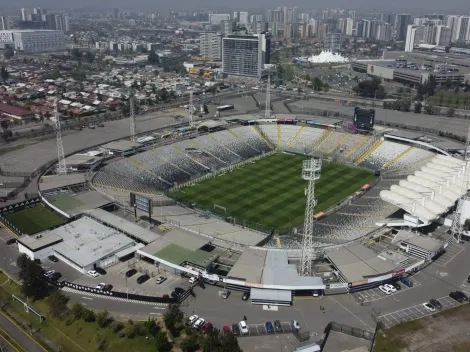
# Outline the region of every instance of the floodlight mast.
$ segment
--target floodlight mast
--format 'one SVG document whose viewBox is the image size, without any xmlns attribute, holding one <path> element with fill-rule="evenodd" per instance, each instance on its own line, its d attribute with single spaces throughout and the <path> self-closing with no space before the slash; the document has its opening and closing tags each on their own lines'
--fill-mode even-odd
<svg viewBox="0 0 470 352">
<path fill-rule="evenodd" d="M 266 93 L 265 110 L 265 114 L 264 118 L 267 119 L 271 119 L 271 106 L 270 87 L 270 73 L 268 70 L 268 77 L 266 89 Z"/>
<path fill-rule="evenodd" d="M 311 276 L 313 252 L 314 248 L 313 243 L 313 222 L 314 208 L 316 204 L 316 200 L 314 195 L 315 181 L 319 179 L 321 172 L 322 160 L 318 158 L 311 158 L 313 159 L 303 161 L 302 174 L 302 179 L 307 180 L 308 182 L 308 187 L 306 193 L 307 198 L 306 203 L 304 225 L 304 234 L 302 246 L 301 260 L 299 270 L 299 274 L 302 276 Z"/>
<path fill-rule="evenodd" d="M 462 183 L 461 192 L 462 196 L 459 198 L 452 222 L 451 230 L 454 240 L 458 243 L 460 242 L 464 229 L 464 224 L 463 213 L 464 205 L 470 198 L 468 194 L 469 185 L 468 178 L 470 175 L 469 169 L 470 165 L 470 124 L 469 126 L 466 141 L 464 156 L 465 165 L 462 174 L 461 172 L 463 182 Z"/>
<path fill-rule="evenodd" d="M 193 126 L 193 122 L 194 116 L 193 117 L 194 112 L 193 97 L 193 90 L 191 87 L 190 92 L 189 101 L 188 105 L 188 109 L 189 115 L 188 114 L 189 126 L 191 127 Z"/>
<path fill-rule="evenodd" d="M 135 111 L 134 100 L 134 96 L 132 93 L 130 97 L 129 96 L 130 112 L 130 138 L 132 142 L 135 142 L 136 140 L 136 126 Z"/>
<path fill-rule="evenodd" d="M 54 101 L 54 114 L 55 120 L 56 140 L 58 157 L 57 174 L 67 174 L 67 166 L 66 168 L 64 149 L 62 140 L 61 131 L 60 119 L 59 112 L 59 99 L 56 97 Z"/>
</svg>

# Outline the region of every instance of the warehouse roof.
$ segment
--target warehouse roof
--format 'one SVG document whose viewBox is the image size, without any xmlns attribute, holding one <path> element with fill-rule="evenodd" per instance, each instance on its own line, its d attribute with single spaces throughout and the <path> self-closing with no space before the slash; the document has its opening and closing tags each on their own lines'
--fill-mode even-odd
<svg viewBox="0 0 470 352">
<path fill-rule="evenodd" d="M 20 107 L 18 107 L 7 104 L 0 103 L 0 112 L 2 112 L 13 115 L 18 116 L 22 116 L 31 115 L 34 113 L 30 110 L 24 109 Z"/>
</svg>

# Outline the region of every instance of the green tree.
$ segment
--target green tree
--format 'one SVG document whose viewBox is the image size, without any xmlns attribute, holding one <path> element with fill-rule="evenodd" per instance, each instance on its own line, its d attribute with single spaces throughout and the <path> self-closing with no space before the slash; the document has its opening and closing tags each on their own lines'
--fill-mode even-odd
<svg viewBox="0 0 470 352">
<path fill-rule="evenodd" d="M 5 130 L 1 133 L 1 137 L 6 141 L 8 141 L 8 139 L 10 139 L 13 135 L 12 131 L 7 129 Z"/>
<path fill-rule="evenodd" d="M 199 347 L 198 339 L 196 335 L 195 334 L 191 334 L 184 339 L 183 340 L 180 345 L 182 352 L 195 352 Z"/>
<path fill-rule="evenodd" d="M 96 319 L 95 313 L 92 310 L 85 308 L 82 314 L 82 319 L 86 322 L 94 322 Z"/>
<path fill-rule="evenodd" d="M 453 117 L 455 114 L 455 109 L 451 107 L 449 107 L 447 111 L 447 116 L 449 117 Z"/>
<path fill-rule="evenodd" d="M 70 311 L 71 316 L 75 319 L 79 319 L 83 317 L 82 316 L 86 308 L 81 304 L 79 303 L 75 303 L 71 306 Z"/>
<path fill-rule="evenodd" d="M 312 86 L 314 91 L 321 91 L 323 84 L 323 83 L 318 77 L 314 77 L 312 81 Z"/>
<path fill-rule="evenodd" d="M 60 290 L 56 289 L 54 289 L 50 296 L 47 298 L 47 302 L 49 307 L 49 311 L 53 316 L 58 317 L 62 317 L 67 314 L 68 311 L 67 304 L 70 298 L 69 297 L 64 295 Z"/>
<path fill-rule="evenodd" d="M 417 102 L 414 106 L 414 112 L 417 113 L 421 113 L 422 109 L 422 104 L 421 102 Z"/>
<path fill-rule="evenodd" d="M 428 104 L 424 106 L 424 110 L 425 114 L 433 115 L 435 113 L 435 109 L 433 105 L 432 104 Z"/>
<path fill-rule="evenodd" d="M 220 343 L 224 352 L 242 352 L 242 351 L 238 343 L 236 336 L 232 335 L 234 334 L 230 332 L 223 334 L 220 339 Z"/>
<path fill-rule="evenodd" d="M 102 328 L 106 327 L 110 322 L 112 320 L 107 310 L 105 310 L 98 312 L 96 315 L 96 321 L 98 325 Z"/>
<path fill-rule="evenodd" d="M 379 99 L 384 99 L 386 96 L 385 90 L 381 83 L 381 79 L 377 77 L 372 77 L 372 79 L 365 80 L 358 83 L 352 90 L 359 96 Z"/>
<path fill-rule="evenodd" d="M 27 297 L 31 297 L 34 299 L 42 299 L 47 295 L 48 291 L 48 286 L 46 282 L 41 278 L 41 271 L 42 269 L 40 265 L 34 261 L 30 260 L 26 254 L 21 254 L 17 259 L 17 265 L 19 269 L 19 278 L 22 282 L 21 290 L 23 294 Z"/>
<path fill-rule="evenodd" d="M 160 331 L 156 334 L 155 339 L 156 351 L 159 352 L 165 352 L 170 351 L 171 347 L 169 343 L 167 333 L 164 331 Z"/>
<path fill-rule="evenodd" d="M 209 113 L 209 110 L 207 104 L 204 103 L 203 106 L 204 113 L 207 114 Z"/>
<path fill-rule="evenodd" d="M 170 332 L 174 332 L 176 330 L 181 329 L 184 316 L 184 315 L 180 308 L 178 304 L 170 304 L 167 311 L 165 313 L 163 318 L 165 325 Z"/>
</svg>

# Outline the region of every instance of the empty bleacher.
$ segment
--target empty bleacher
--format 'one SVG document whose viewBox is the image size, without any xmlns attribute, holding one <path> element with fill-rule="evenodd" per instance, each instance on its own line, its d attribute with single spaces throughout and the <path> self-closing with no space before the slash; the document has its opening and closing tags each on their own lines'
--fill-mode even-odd
<svg viewBox="0 0 470 352">
<path fill-rule="evenodd" d="M 387 141 L 385 141 L 361 162 L 361 166 L 363 166 L 373 170 L 377 170 L 381 168 L 400 154 L 406 151 L 410 146 L 395 143 Z"/>
</svg>

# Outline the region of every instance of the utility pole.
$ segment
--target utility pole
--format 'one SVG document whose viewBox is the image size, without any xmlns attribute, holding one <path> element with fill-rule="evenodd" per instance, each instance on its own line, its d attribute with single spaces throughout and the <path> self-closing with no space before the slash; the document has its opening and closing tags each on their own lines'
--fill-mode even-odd
<svg viewBox="0 0 470 352">
<path fill-rule="evenodd" d="M 56 97 L 54 103 L 54 111 L 55 123 L 56 137 L 57 151 L 58 157 L 57 174 L 67 174 L 67 166 L 66 168 L 64 149 L 62 140 L 61 131 L 60 118 L 59 113 L 59 109 L 58 107 L 59 101 L 58 97 Z"/>
</svg>

